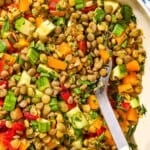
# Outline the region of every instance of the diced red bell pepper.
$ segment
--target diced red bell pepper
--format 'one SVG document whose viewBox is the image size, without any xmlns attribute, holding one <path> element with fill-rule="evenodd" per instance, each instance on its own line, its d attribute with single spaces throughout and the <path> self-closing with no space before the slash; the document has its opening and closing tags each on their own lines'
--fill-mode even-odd
<svg viewBox="0 0 150 150">
<path fill-rule="evenodd" d="M 69 110 L 75 107 L 76 105 L 76 104 L 74 101 L 71 105 L 68 101 L 68 100 L 71 95 L 70 91 L 68 90 L 70 89 L 68 89 L 63 85 L 61 86 L 62 90 L 60 93 L 61 100 L 62 98 L 66 103 L 68 107 Z"/>
<path fill-rule="evenodd" d="M 4 70 L 5 62 L 4 60 L 0 60 L 0 73 Z"/>
<path fill-rule="evenodd" d="M 86 40 L 82 40 L 78 42 L 78 47 L 82 52 L 83 50 L 84 55 L 86 53 L 87 49 L 87 41 Z"/>
<path fill-rule="evenodd" d="M 24 18 L 25 17 L 26 19 L 30 19 L 28 18 L 33 17 L 32 13 L 28 14 L 25 14 Z"/>
<path fill-rule="evenodd" d="M 65 101 L 67 102 L 69 97 L 71 96 L 70 92 L 67 90 L 63 91 L 60 92 L 60 97 Z"/>
<path fill-rule="evenodd" d="M 52 11 L 56 10 L 57 2 L 58 4 L 59 0 L 50 0 L 49 5 L 49 10 Z"/>
<path fill-rule="evenodd" d="M 121 107 L 125 109 L 127 112 L 130 108 L 131 107 L 129 102 L 122 102 L 121 105 Z"/>
<path fill-rule="evenodd" d="M 94 137 L 99 136 L 106 131 L 106 128 L 104 127 L 100 127 L 100 129 L 99 129 L 94 133 L 89 133 L 87 137 L 90 138 Z"/>
<path fill-rule="evenodd" d="M 3 106 L 4 100 L 2 99 L 0 99 L 0 106 Z"/>
<path fill-rule="evenodd" d="M 76 103 L 74 102 L 71 104 L 67 103 L 67 105 L 69 110 L 73 109 L 76 105 Z"/>
<path fill-rule="evenodd" d="M 87 7 L 86 6 L 83 10 L 82 8 L 82 12 L 87 13 L 90 11 L 94 11 L 97 7 L 97 5 L 95 3 L 94 5 Z"/>
<path fill-rule="evenodd" d="M 104 127 L 102 127 L 96 131 L 96 135 L 99 136 L 104 132 L 105 132 L 106 128 Z"/>
<path fill-rule="evenodd" d="M 36 120 L 40 117 L 39 116 L 33 115 L 28 112 L 24 111 L 23 114 L 25 119 L 26 118 L 28 120 Z"/>
<path fill-rule="evenodd" d="M 115 100 L 111 99 L 109 99 L 111 105 L 114 109 L 116 107 L 116 103 Z"/>
<path fill-rule="evenodd" d="M 5 42 L 7 46 L 7 52 L 11 54 L 12 53 L 16 52 L 16 50 L 11 42 L 7 39 L 5 39 Z"/>
<path fill-rule="evenodd" d="M 14 122 L 12 126 L 12 130 L 16 131 L 14 132 L 19 131 L 24 131 L 25 129 L 24 123 L 20 121 L 16 122 Z"/>
<path fill-rule="evenodd" d="M 8 88 L 8 81 L 6 80 L 0 80 L 0 86 L 4 85 L 5 88 Z"/>
<path fill-rule="evenodd" d="M 8 128 L 6 126 L 6 122 L 5 121 L 1 121 L 0 124 L 0 133 L 7 131 Z"/>
</svg>

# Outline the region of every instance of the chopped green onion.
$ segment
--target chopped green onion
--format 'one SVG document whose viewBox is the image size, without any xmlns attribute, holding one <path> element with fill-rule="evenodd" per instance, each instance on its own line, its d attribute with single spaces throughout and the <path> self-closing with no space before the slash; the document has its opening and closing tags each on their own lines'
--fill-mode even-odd
<svg viewBox="0 0 150 150">
<path fill-rule="evenodd" d="M 94 111 L 90 111 L 90 113 L 89 114 L 91 119 L 95 119 L 99 117 L 99 114 L 98 113 Z"/>
<path fill-rule="evenodd" d="M 50 122 L 46 120 L 42 120 L 38 121 L 38 131 L 41 132 L 48 132 L 50 128 Z"/>
<path fill-rule="evenodd" d="M 57 27 L 58 26 L 62 26 L 65 25 L 65 21 L 64 17 L 59 17 L 56 22 Z"/>
<path fill-rule="evenodd" d="M 8 32 L 10 27 L 9 21 L 7 20 L 5 21 L 4 21 L 1 31 L 2 36 L 6 33 L 4 32 Z"/>
<path fill-rule="evenodd" d="M 7 47 L 6 43 L 2 40 L 0 40 L 0 53 L 4 52 L 7 48 Z"/>
<path fill-rule="evenodd" d="M 114 26 L 114 28 L 112 32 L 113 34 L 117 36 L 121 36 L 125 29 L 126 28 L 122 25 L 118 23 Z"/>
<path fill-rule="evenodd" d="M 38 129 L 38 122 L 36 121 L 31 121 L 30 123 L 34 131 L 37 131 Z"/>
<path fill-rule="evenodd" d="M 10 91 L 9 91 L 6 97 L 5 98 L 4 102 L 3 109 L 7 111 L 11 111 L 15 109 L 15 107 L 17 99 L 14 93 Z"/>
<path fill-rule="evenodd" d="M 39 90 L 42 91 L 49 87 L 49 81 L 47 77 L 42 77 L 44 76 L 40 77 L 37 81 L 36 84 Z"/>
<path fill-rule="evenodd" d="M 82 90 L 81 92 L 81 89 L 77 87 L 78 88 L 74 88 L 73 91 L 74 93 L 78 95 L 81 94 Z"/>
<path fill-rule="evenodd" d="M 75 0 L 75 2 L 76 6 L 75 4 L 76 9 L 80 9 L 84 8 L 84 0 Z"/>
<path fill-rule="evenodd" d="M 37 62 L 39 58 L 39 54 L 36 50 L 35 48 L 30 48 L 28 51 L 27 56 L 31 64 L 33 65 Z"/>
<path fill-rule="evenodd" d="M 98 8 L 95 10 L 94 17 L 95 21 L 97 22 L 101 22 L 104 18 L 106 14 L 104 10 L 100 8 Z"/>
<path fill-rule="evenodd" d="M 51 100 L 49 104 L 51 108 L 51 111 L 58 111 L 59 109 L 58 101 L 57 98 L 53 97 L 52 99 L 51 97 Z"/>
</svg>

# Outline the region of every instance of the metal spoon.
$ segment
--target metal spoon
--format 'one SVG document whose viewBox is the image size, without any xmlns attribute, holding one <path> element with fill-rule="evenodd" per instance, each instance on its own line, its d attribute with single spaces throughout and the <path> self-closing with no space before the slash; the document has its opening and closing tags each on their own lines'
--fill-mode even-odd
<svg viewBox="0 0 150 150">
<path fill-rule="evenodd" d="M 101 111 L 107 124 L 109 128 L 113 138 L 116 144 L 118 150 L 129 150 L 129 147 L 125 137 L 115 116 L 112 108 L 108 99 L 107 90 L 108 83 L 110 75 L 112 68 L 112 60 L 110 60 L 108 66 L 106 68 L 108 73 L 107 76 L 103 77 L 102 76 L 99 80 L 98 87 L 95 92 L 96 96 L 98 100 Z"/>
</svg>

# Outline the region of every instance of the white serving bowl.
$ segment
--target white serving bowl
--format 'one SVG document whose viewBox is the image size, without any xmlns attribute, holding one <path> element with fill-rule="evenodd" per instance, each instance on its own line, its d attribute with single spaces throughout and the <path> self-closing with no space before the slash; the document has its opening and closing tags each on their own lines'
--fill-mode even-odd
<svg viewBox="0 0 150 150">
<path fill-rule="evenodd" d="M 118 0 L 122 3 L 125 3 L 130 5 L 132 7 L 135 14 L 137 18 L 137 21 L 138 27 L 142 29 L 144 34 L 143 39 L 144 49 L 145 47 L 147 57 L 146 59 L 144 76 L 143 77 L 143 83 L 142 81 L 143 89 L 142 93 L 140 96 L 141 103 L 143 103 L 147 110 L 147 111 L 146 115 L 142 118 L 140 120 L 135 133 L 134 136 L 135 142 L 136 142 L 138 146 L 138 150 L 150 150 L 150 12 L 146 7 L 142 1 L 143 0 Z"/>
</svg>

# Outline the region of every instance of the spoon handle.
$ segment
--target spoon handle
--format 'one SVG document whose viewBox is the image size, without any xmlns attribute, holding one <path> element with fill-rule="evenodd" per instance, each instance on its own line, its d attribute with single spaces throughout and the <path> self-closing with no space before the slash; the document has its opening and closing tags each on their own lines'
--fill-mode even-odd
<svg viewBox="0 0 150 150">
<path fill-rule="evenodd" d="M 100 92 L 100 89 L 97 89 L 95 93 L 98 100 L 101 111 L 107 124 L 109 128 L 113 138 L 117 146 L 118 150 L 129 150 L 129 147 L 125 137 L 122 131 L 118 122 L 118 121 L 115 116 L 112 108 L 109 102 L 108 97 L 106 93 L 107 92 Z"/>
</svg>

